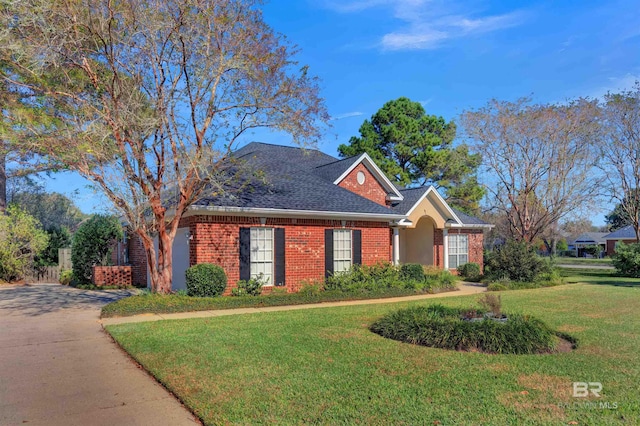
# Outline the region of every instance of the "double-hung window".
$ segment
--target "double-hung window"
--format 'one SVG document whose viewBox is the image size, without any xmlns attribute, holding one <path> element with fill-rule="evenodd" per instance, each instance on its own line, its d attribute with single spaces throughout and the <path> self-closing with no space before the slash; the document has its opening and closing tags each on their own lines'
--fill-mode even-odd
<svg viewBox="0 0 640 426">
<path fill-rule="evenodd" d="M 449 264 L 449 268 L 454 269 L 463 264 L 468 263 L 468 234 L 448 234 L 448 248 Z"/>
<path fill-rule="evenodd" d="M 269 286 L 273 284 L 274 264 L 274 232 L 273 228 L 250 228 L 250 270 L 251 278 L 257 278 L 261 273 Z"/>
<path fill-rule="evenodd" d="M 349 270 L 352 264 L 352 234 L 351 230 L 345 230 L 341 229 L 333 231 L 333 269 L 334 273 L 344 272 Z"/>
</svg>

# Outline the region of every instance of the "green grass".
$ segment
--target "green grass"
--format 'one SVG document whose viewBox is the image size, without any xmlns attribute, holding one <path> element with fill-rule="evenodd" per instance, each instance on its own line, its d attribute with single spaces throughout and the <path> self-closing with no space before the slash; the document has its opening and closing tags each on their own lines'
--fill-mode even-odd
<svg viewBox="0 0 640 426">
<path fill-rule="evenodd" d="M 309 294 L 303 293 L 273 294 L 261 296 L 217 297 L 193 297 L 177 294 L 169 295 L 145 294 L 124 298 L 106 305 L 102 309 L 102 318 L 129 316 L 148 313 L 170 313 L 260 307 L 306 304 L 350 300 L 358 300 L 407 296 L 427 293 L 432 291 L 418 291 L 410 289 L 392 288 L 378 291 L 356 291 L 352 292 L 328 291 Z M 436 289 L 435 292 L 447 291 L 447 289 Z"/>
<path fill-rule="evenodd" d="M 566 424 L 575 420 L 579 424 L 634 424 L 640 417 L 638 387 L 640 372 L 640 280 L 633 280 L 636 286 L 578 284 L 531 290 L 512 291 L 502 294 L 503 309 L 510 312 L 533 314 L 555 329 L 575 336 L 580 342 L 578 349 L 569 353 L 541 355 L 494 355 L 429 348 L 386 339 L 367 330 L 370 324 L 391 311 L 410 306 L 429 305 L 432 301 L 275 312 L 212 318 L 115 325 L 106 328 L 128 352 L 173 392 L 207 424 L 250 423 L 292 424 L 309 423 L 334 424 Z M 573 381 L 603 383 L 602 398 L 589 398 L 595 408 L 572 396 Z M 442 298 L 435 303 L 456 307 L 471 307 L 479 297 Z M 605 402 L 618 409 L 599 408 Z"/>
<path fill-rule="evenodd" d="M 571 269 L 561 269 L 560 272 L 566 283 L 588 283 L 598 285 L 626 287 L 635 287 L 640 288 L 640 279 L 618 276 L 615 270 L 589 269 L 581 269 L 577 270 Z"/>
<path fill-rule="evenodd" d="M 597 258 L 587 258 L 565 257 L 557 257 L 554 259 L 556 263 L 561 264 L 586 265 L 584 266 L 591 265 L 608 266 L 612 266 L 612 259 L 608 257 L 599 259 Z"/>
</svg>

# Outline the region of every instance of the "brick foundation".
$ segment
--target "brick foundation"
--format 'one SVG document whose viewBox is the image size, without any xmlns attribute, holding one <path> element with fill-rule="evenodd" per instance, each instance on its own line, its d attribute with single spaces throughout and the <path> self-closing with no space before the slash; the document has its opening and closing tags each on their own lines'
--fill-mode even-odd
<svg viewBox="0 0 640 426">
<path fill-rule="evenodd" d="M 92 283 L 98 287 L 107 286 L 115 286 L 124 287 L 132 285 L 132 270 L 131 266 L 94 266 L 92 273 Z"/>
</svg>

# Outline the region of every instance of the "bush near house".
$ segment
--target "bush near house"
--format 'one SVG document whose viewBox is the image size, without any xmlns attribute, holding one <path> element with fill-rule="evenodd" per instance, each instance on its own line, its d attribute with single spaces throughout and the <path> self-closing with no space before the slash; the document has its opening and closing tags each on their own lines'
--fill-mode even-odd
<svg viewBox="0 0 640 426">
<path fill-rule="evenodd" d="M 259 276 L 248 280 L 242 280 L 238 281 L 237 286 L 232 289 L 232 296 L 242 296 L 246 295 L 251 296 L 257 296 L 261 294 L 263 286 L 267 283 L 265 279 L 263 274 L 259 274 Z"/>
<path fill-rule="evenodd" d="M 284 288 L 274 287 L 270 294 L 252 296 L 249 292 L 249 287 L 253 288 L 258 283 L 240 282 L 240 289 L 233 289 L 232 294 L 239 297 L 191 297 L 181 293 L 170 295 L 146 294 L 124 298 L 106 305 L 102 310 L 102 317 L 127 316 L 145 313 L 165 313 L 194 311 L 307 304 L 347 300 L 355 300 L 405 296 L 451 290 L 455 289 L 456 277 L 451 273 L 435 268 L 425 268 L 423 281 L 403 280 L 400 275 L 400 269 L 387 263 L 374 266 L 355 266 L 346 272 L 337 274 L 324 281 L 308 282 L 296 293 L 287 293 Z"/>
<path fill-rule="evenodd" d="M 617 245 L 615 253 L 612 256 L 612 262 L 618 273 L 624 276 L 640 278 L 640 244 L 636 243 L 632 244 L 627 244 L 621 243 Z"/>
<path fill-rule="evenodd" d="M 186 281 L 187 293 L 189 296 L 202 297 L 215 297 L 221 295 L 227 287 L 227 277 L 223 268 L 217 265 L 206 263 L 202 263 L 190 267 L 186 272 Z"/>
<path fill-rule="evenodd" d="M 461 265 L 457 268 L 458 275 L 462 278 L 466 280 L 475 282 L 481 280 L 481 273 L 480 266 L 476 263 L 470 262 L 465 264 Z"/>
<path fill-rule="evenodd" d="M 108 266 L 112 260 L 110 259 L 113 242 L 123 238 L 123 230 L 117 218 L 113 216 L 103 215 L 94 215 L 89 219 L 82 223 L 74 235 L 72 243 L 72 261 L 73 275 L 80 285 L 90 283 L 92 276 L 92 268 L 97 265 Z"/>
</svg>

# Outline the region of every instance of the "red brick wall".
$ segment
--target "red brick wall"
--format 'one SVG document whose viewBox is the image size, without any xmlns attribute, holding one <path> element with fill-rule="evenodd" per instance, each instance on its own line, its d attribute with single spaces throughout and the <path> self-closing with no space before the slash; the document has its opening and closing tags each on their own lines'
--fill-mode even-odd
<svg viewBox="0 0 640 426">
<path fill-rule="evenodd" d="M 444 269 L 444 259 L 443 230 L 441 229 L 434 229 L 434 265 Z"/>
<path fill-rule="evenodd" d="M 239 279 L 239 227 L 260 226 L 260 218 L 225 216 L 192 216 L 182 220 L 180 227 L 189 227 L 193 238 L 190 242 L 190 264 L 194 264 L 207 262 L 220 265 L 225 269 L 228 279 L 227 293 L 234 287 Z M 320 280 L 324 278 L 325 271 L 324 258 L 324 230 L 328 228 L 342 228 L 342 222 L 327 220 L 268 218 L 265 227 L 285 228 L 285 254 L 286 262 L 285 279 L 287 290 L 291 292 L 299 289 L 305 281 Z M 390 262 L 390 237 L 388 224 L 383 222 L 346 221 L 346 229 L 360 229 L 362 233 L 362 264 L 370 265 L 380 262 Z"/>
<path fill-rule="evenodd" d="M 607 239 L 606 246 L 606 255 L 610 256 L 614 254 L 615 252 L 615 247 L 616 243 L 621 240 L 608 240 Z M 637 242 L 634 240 L 622 240 L 625 244 L 632 244 Z"/>
<path fill-rule="evenodd" d="M 129 263 L 132 269 L 132 284 L 139 287 L 147 287 L 147 274 L 148 270 L 147 265 L 147 259 L 145 250 L 141 240 L 136 234 L 130 232 L 128 242 L 128 251 Z"/>
<path fill-rule="evenodd" d="M 92 283 L 97 286 L 117 286 L 124 287 L 132 285 L 132 268 L 129 266 L 94 266 L 92 274 Z"/>
<path fill-rule="evenodd" d="M 386 206 L 387 204 L 386 200 L 387 192 L 374 176 L 369 171 L 361 162 L 337 185 L 351 191 L 363 197 L 382 205 Z M 361 170 L 365 175 L 365 181 L 361 186 L 357 181 L 357 175 Z"/>
</svg>

